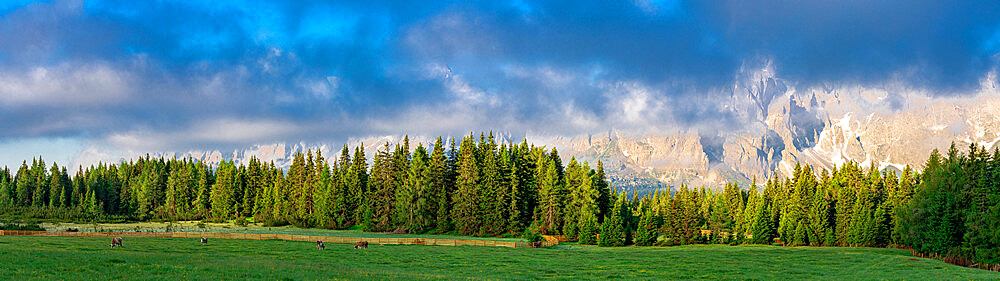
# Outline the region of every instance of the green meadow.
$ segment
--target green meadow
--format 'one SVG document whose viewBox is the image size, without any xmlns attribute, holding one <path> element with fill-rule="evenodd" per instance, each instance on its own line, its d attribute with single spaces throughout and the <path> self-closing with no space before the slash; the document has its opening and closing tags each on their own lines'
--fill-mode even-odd
<svg viewBox="0 0 1000 281">
<path fill-rule="evenodd" d="M 672 247 L 632 247 L 606 248 L 568 244 L 542 249 L 461 246 L 372 245 L 367 249 L 354 250 L 350 244 L 328 244 L 325 251 L 316 250 L 315 243 L 274 240 L 211 240 L 208 245 L 201 245 L 197 239 L 167 238 L 126 238 L 123 248 L 110 248 L 108 238 L 1 236 L 0 241 L 0 279 L 9 280 L 289 280 L 367 279 L 390 280 L 434 279 L 477 279 L 498 280 L 521 279 L 659 279 L 673 279 L 869 280 L 876 279 L 918 280 L 1000 279 L 1000 273 L 961 267 L 930 259 L 913 258 L 907 250 L 877 248 L 696 245 Z"/>
</svg>

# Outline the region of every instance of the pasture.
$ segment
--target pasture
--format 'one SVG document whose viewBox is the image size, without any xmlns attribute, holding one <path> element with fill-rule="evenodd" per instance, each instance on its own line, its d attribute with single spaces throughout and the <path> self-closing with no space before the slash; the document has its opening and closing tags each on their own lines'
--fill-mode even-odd
<svg viewBox="0 0 1000 281">
<path fill-rule="evenodd" d="M 302 228 L 291 226 L 268 227 L 252 224 L 245 226 L 237 226 L 231 222 L 221 223 L 216 223 L 192 221 L 182 221 L 178 222 L 144 222 L 122 223 L 62 223 L 48 222 L 38 224 L 48 231 L 64 231 L 70 229 L 76 229 L 82 231 L 101 231 L 116 232 L 125 231 L 148 232 L 203 232 L 236 233 L 275 234 L 306 235 L 340 237 L 394 238 L 421 238 L 444 239 L 468 239 L 525 242 L 525 240 L 518 237 L 475 237 L 446 234 L 400 234 L 363 232 L 356 228 L 349 230 L 332 230 L 317 228 Z"/>
<path fill-rule="evenodd" d="M 117 280 L 122 279 L 159 280 L 288 280 L 362 279 L 399 280 L 424 279 L 789 279 L 865 280 L 870 279 L 1000 279 L 1000 273 L 954 266 L 935 260 L 910 257 L 908 251 L 896 249 L 703 245 L 672 247 L 638 247 L 604 248 L 566 244 L 545 249 L 519 249 L 463 246 L 459 247 L 437 246 L 371 245 L 369 249 L 354 250 L 351 244 L 327 244 L 325 251 L 317 250 L 314 242 L 235 240 L 216 239 L 203 246 L 197 239 L 171 238 L 126 238 L 123 248 L 109 248 L 110 238 L 2 236 L 0 240 L 0 279 L 13 280 L 55 279 L 60 280 Z"/>
</svg>

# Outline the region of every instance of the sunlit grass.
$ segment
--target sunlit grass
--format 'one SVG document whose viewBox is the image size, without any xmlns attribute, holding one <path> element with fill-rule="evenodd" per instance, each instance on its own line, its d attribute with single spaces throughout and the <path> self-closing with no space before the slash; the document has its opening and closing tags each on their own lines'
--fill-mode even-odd
<svg viewBox="0 0 1000 281">
<path fill-rule="evenodd" d="M 56 231 L 62 231 L 72 228 L 81 231 L 124 231 L 161 232 L 165 231 L 186 232 L 248 233 L 308 235 L 316 236 L 349 237 L 394 238 L 422 238 L 445 239 L 464 239 L 510 241 L 525 241 L 521 238 L 509 237 L 476 237 L 442 234 L 398 234 L 363 232 L 357 229 L 345 230 L 333 230 L 314 228 L 301 228 L 293 226 L 267 227 L 253 224 L 243 227 L 228 223 L 201 223 L 194 221 L 184 221 L 182 222 L 147 222 L 92 224 L 64 223 L 43 223 L 39 225 L 47 230 Z"/>
<path fill-rule="evenodd" d="M 111 249 L 107 238 L 39 237 L 0 236 L 0 279 L 11 280 L 43 279 L 76 280 L 102 279 L 209 280 L 257 279 L 266 280 L 369 279 L 392 280 L 425 279 L 701 279 L 824 279 L 847 280 L 878 279 L 999 279 L 1000 273 L 953 266 L 939 261 L 909 257 L 909 251 L 894 249 L 859 248 L 831 248 L 756 246 L 708 246 L 599 248 L 591 246 L 564 245 L 545 249 L 519 249 L 468 246 L 458 247 L 441 246 L 373 245 L 368 249 L 356 250 L 350 244 L 328 244 L 325 251 L 317 250 L 314 243 L 273 240 L 212 240 L 204 246 L 196 239 L 168 238 L 126 238 L 124 248 Z"/>
</svg>

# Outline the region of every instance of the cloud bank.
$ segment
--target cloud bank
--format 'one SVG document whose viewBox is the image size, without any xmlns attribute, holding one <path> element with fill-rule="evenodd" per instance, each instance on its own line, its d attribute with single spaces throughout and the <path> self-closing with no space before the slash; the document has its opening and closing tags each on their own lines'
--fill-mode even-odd
<svg viewBox="0 0 1000 281">
<path fill-rule="evenodd" d="M 497 129 L 517 134 L 572 135 L 618 130 L 636 133 L 686 131 L 717 135 L 751 126 L 747 112 L 767 105 L 731 102 L 734 88 L 763 70 L 802 89 L 848 87 L 871 89 L 905 88 L 935 96 L 960 96 L 979 88 L 982 79 L 997 68 L 1000 50 L 1000 4 L 987 1 L 969 3 L 896 1 L 864 2 L 679 1 L 675 0 L 605 1 L 364 1 L 160 1 L 70 1 L 16 2 L 0 5 L 0 121 L 0 143 L 19 143 L 27 139 L 72 139 L 95 146 L 138 151 L 225 150 L 256 143 L 315 141 L 345 142 L 353 137 L 394 134 L 463 135 L 472 130 Z M 889 99 L 899 107 L 907 101 Z"/>
</svg>

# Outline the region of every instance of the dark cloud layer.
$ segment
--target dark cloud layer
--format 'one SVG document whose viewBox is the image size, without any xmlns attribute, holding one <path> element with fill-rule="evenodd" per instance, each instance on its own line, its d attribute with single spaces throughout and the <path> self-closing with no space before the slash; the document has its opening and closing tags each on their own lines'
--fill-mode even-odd
<svg viewBox="0 0 1000 281">
<path fill-rule="evenodd" d="M 245 1 L 70 1 L 0 4 L 0 120 L 17 120 L 0 124 L 0 139 L 71 137 L 99 140 L 123 147 L 165 138 L 173 142 L 152 148 L 172 149 L 249 144 L 255 142 L 333 139 L 380 134 L 456 134 L 484 128 L 568 135 L 604 131 L 611 128 L 642 130 L 690 129 L 708 135 L 741 125 L 738 114 L 721 102 L 747 62 L 770 61 L 783 77 L 801 87 L 830 84 L 880 85 L 888 81 L 943 94 L 968 92 L 987 72 L 995 70 L 1000 49 L 1000 5 L 992 2 L 832 1 L 778 3 L 766 1 L 448 1 L 428 3 L 409 1 Z M 185 137 L 222 126 L 262 128 L 230 137 Z"/>
<path fill-rule="evenodd" d="M 988 43 L 997 38 L 1000 27 L 1000 3 L 992 1 L 707 1 L 692 10 L 710 16 L 706 22 L 719 32 L 738 56 L 764 55 L 774 57 L 786 77 L 807 83 L 843 82 L 878 83 L 886 79 L 898 77 L 915 86 L 942 92 L 962 91 L 977 86 L 984 73 L 995 67 L 1000 46 Z"/>
</svg>

